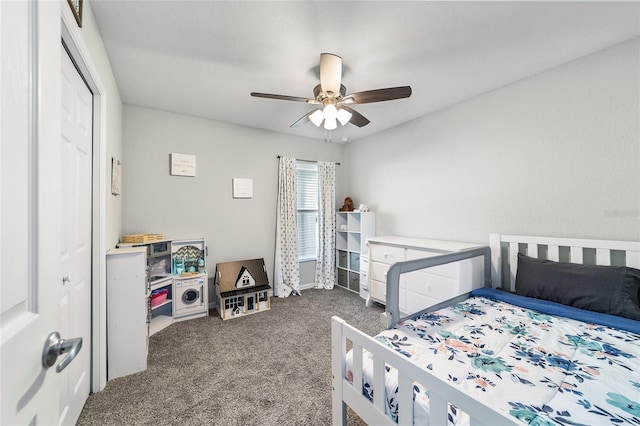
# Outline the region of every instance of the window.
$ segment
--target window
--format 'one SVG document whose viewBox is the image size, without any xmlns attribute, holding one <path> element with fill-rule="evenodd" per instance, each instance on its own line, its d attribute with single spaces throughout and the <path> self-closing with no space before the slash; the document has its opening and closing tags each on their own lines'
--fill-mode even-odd
<svg viewBox="0 0 640 426">
<path fill-rule="evenodd" d="M 297 214 L 298 237 L 299 261 L 311 260 L 316 260 L 318 251 L 318 173 L 317 164 L 308 162 L 296 161 Z"/>
</svg>

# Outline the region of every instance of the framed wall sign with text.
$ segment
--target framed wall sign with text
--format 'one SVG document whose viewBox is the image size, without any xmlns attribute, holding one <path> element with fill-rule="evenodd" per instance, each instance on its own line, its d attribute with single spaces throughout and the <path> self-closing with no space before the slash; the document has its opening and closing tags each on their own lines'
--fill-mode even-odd
<svg viewBox="0 0 640 426">
<path fill-rule="evenodd" d="M 194 155 L 175 153 L 171 153 L 171 167 L 170 174 L 176 176 L 185 176 L 196 177 L 196 156 Z"/>
<path fill-rule="evenodd" d="M 233 178 L 232 182 L 233 188 L 233 198 L 247 198 L 249 199 L 253 197 L 253 180 L 251 179 L 237 178 Z"/>
</svg>

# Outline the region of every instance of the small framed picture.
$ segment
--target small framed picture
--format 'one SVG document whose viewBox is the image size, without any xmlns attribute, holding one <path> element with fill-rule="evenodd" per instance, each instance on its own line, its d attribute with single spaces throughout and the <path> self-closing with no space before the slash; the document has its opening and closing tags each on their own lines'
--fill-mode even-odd
<svg viewBox="0 0 640 426">
<path fill-rule="evenodd" d="M 174 176 L 181 176 L 196 177 L 196 157 L 195 155 L 176 153 L 170 153 L 171 161 L 171 167 L 170 174 Z"/>
<path fill-rule="evenodd" d="M 83 0 L 66 0 L 69 5 L 72 11 L 76 21 L 79 27 L 82 27 L 82 18 L 83 4 Z"/>
<path fill-rule="evenodd" d="M 253 179 L 237 178 L 233 178 L 232 182 L 233 190 L 233 198 L 240 199 L 244 198 L 245 199 L 249 199 L 253 198 Z"/>
</svg>

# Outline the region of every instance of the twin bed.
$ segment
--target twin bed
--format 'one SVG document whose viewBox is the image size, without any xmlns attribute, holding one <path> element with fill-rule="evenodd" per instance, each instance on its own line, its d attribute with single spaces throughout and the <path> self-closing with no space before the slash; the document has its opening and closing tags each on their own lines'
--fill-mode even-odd
<svg viewBox="0 0 640 426">
<path fill-rule="evenodd" d="M 489 247 L 398 263 L 392 266 L 387 275 L 387 304 L 384 316 L 389 328 L 372 339 L 335 316 L 332 325 L 333 424 L 346 424 L 347 405 L 369 425 L 520 424 L 548 425 L 555 424 L 621 424 L 640 425 L 640 267 L 640 243 L 510 236 L 491 234 Z M 485 288 L 401 319 L 398 307 L 398 283 L 400 274 L 476 256 L 484 257 Z"/>
</svg>

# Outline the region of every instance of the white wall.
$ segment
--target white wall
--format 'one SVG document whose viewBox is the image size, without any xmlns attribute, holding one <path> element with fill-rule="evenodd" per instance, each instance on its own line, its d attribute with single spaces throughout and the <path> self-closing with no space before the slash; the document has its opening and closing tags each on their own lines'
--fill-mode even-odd
<svg viewBox="0 0 640 426">
<path fill-rule="evenodd" d="M 640 54 L 640 40 L 629 41 L 421 118 L 409 123 L 345 146 L 345 189 L 357 202 L 368 203 L 377 214 L 378 235 L 393 234 L 487 243 L 490 232 L 521 234 L 631 240 L 640 240 Z M 426 93 L 413 93 L 415 97 L 430 96 Z"/>
<path fill-rule="evenodd" d="M 490 232 L 617 239 L 640 239 L 640 180 L 639 40 L 635 39 L 483 95 L 374 136 L 343 146 L 133 106 L 123 106 L 123 233 L 163 233 L 173 238 L 206 237 L 209 245 L 208 272 L 213 273 L 217 262 L 264 256 L 272 281 L 277 181 L 277 155 L 342 162 L 338 169 L 337 206 L 341 206 L 345 195 L 353 196 L 355 203 L 368 203 L 377 214 L 377 233 L 484 242 Z M 195 178 L 169 176 L 169 154 L 173 151 L 197 156 L 197 174 Z M 235 177 L 254 179 L 254 198 L 248 201 L 231 198 L 231 180 Z M 302 284 L 313 281 L 309 273 L 303 273 Z M 314 269 L 303 264 L 303 271 Z"/>
<path fill-rule="evenodd" d="M 311 160 L 342 161 L 342 149 L 340 145 L 265 131 L 199 118 L 125 105 L 123 109 L 123 234 L 136 233 L 162 233 L 171 238 L 186 238 L 205 237 L 209 248 L 207 271 L 212 275 L 218 262 L 264 257 L 271 284 L 274 264 L 278 155 Z M 170 156 L 172 152 L 196 155 L 196 177 L 170 176 Z M 233 178 L 253 178 L 253 199 L 232 199 L 232 182 Z M 337 193 L 342 194 L 342 169 L 339 165 L 337 172 Z M 313 282 L 313 276 L 301 275 L 301 284 Z"/>
<path fill-rule="evenodd" d="M 122 223 L 121 213 L 122 207 L 121 198 L 111 194 L 110 186 L 111 166 L 112 157 L 122 158 L 122 104 L 118 88 L 100 35 L 91 10 L 91 2 L 83 2 L 83 26 L 79 31 L 86 44 L 105 90 L 106 104 L 105 119 L 108 126 L 105 130 L 106 142 L 106 157 L 102 159 L 107 178 L 105 183 L 107 195 L 105 200 L 106 208 L 106 239 L 105 244 L 107 249 L 115 246 L 119 240 Z"/>
</svg>

